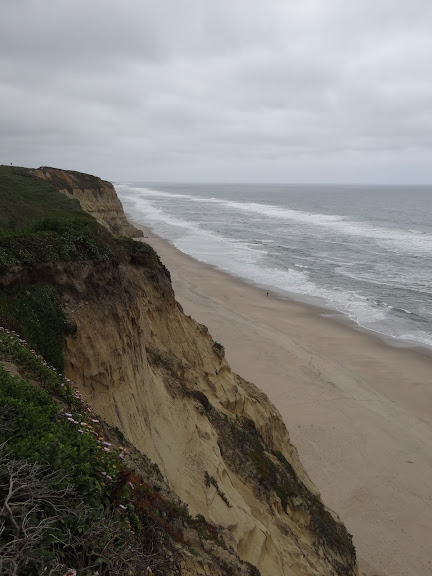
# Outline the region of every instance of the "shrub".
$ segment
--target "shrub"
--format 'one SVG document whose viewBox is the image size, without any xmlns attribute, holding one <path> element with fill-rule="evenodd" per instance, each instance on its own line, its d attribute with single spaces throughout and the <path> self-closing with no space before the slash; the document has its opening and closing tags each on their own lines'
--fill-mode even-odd
<svg viewBox="0 0 432 576">
<path fill-rule="evenodd" d="M 41 263 L 53 263 L 77 261 L 85 261 L 100 262 L 108 260 L 112 255 L 112 251 L 106 240 L 105 231 L 94 221 L 81 218 L 61 219 L 47 219 L 37 222 L 26 228 L 0 236 L 0 275 L 15 267 L 34 267 Z"/>
<path fill-rule="evenodd" d="M 103 479 L 102 471 L 108 473 L 114 480 L 118 473 L 118 456 L 112 452 L 105 452 L 95 436 L 79 425 L 82 415 L 76 411 L 69 419 L 62 413 L 49 393 L 17 377 L 13 377 L 0 366 L 0 443 L 6 442 L 5 451 L 13 459 L 23 459 L 47 465 L 53 469 L 66 471 L 71 478 L 78 493 L 90 503 L 95 506 L 104 495 L 108 496 L 111 488 Z"/>
<path fill-rule="evenodd" d="M 0 295 L 0 318 L 5 319 L 8 326 L 21 334 L 26 341 L 52 365 L 60 371 L 64 370 L 63 346 L 65 336 L 72 334 L 76 331 L 76 326 L 68 321 L 62 308 L 59 290 L 53 286 L 45 284 L 38 284 L 31 286 L 18 286 L 1 290 Z"/>
</svg>

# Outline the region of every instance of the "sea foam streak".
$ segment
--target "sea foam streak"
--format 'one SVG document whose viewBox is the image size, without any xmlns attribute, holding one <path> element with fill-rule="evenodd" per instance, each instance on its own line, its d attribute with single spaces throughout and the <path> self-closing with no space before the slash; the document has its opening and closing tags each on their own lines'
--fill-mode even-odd
<svg viewBox="0 0 432 576">
<path fill-rule="evenodd" d="M 147 198 L 154 197 L 184 199 L 192 202 L 214 204 L 227 207 L 241 212 L 283 220 L 302 223 L 308 225 L 336 231 L 347 236 L 357 236 L 375 240 L 380 245 L 409 252 L 415 251 L 432 252 L 432 234 L 413 230 L 402 230 L 375 226 L 365 223 L 350 220 L 340 215 L 331 215 L 307 213 L 302 211 L 289 209 L 262 203 L 251 202 L 247 203 L 213 198 L 204 198 L 186 194 L 179 194 L 158 191 L 147 188 L 130 188 L 134 193 L 138 192 Z"/>
</svg>

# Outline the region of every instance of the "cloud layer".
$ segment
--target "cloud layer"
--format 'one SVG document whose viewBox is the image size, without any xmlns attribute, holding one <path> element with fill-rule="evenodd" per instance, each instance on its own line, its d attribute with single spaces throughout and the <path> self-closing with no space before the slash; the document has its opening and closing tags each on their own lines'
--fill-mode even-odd
<svg viewBox="0 0 432 576">
<path fill-rule="evenodd" d="M 157 3 L 144 0 L 75 0 L 67 3 L 56 0 L 3 0 L 0 30 L 0 162 L 35 166 L 45 164 L 89 171 L 110 179 L 236 181 L 431 182 L 432 116 L 432 4 L 427 0 L 360 1 L 327 0 L 281 1 L 233 0 L 161 0 Z"/>
</svg>

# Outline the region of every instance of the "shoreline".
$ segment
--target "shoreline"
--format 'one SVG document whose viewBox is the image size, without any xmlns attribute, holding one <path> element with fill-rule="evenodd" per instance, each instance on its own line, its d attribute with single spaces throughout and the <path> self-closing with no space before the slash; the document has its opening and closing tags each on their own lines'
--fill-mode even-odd
<svg viewBox="0 0 432 576">
<path fill-rule="evenodd" d="M 316 314 L 323 318 L 326 318 L 348 327 L 353 330 L 363 333 L 372 338 L 375 338 L 382 343 L 391 348 L 412 350 L 424 355 L 432 357 L 432 348 L 419 342 L 400 339 L 363 326 L 351 318 L 345 313 L 335 308 L 313 302 L 319 298 L 309 297 L 310 301 L 306 297 L 293 293 L 278 291 L 273 288 L 269 288 L 249 281 L 242 277 L 233 275 L 212 265 L 194 258 L 178 249 L 167 240 L 157 235 L 152 231 L 147 229 L 155 237 L 171 245 L 173 249 L 181 252 L 184 256 L 196 261 L 205 266 L 208 266 L 218 272 L 252 287 L 263 292 L 267 292 L 277 299 L 315 310 Z"/>
<path fill-rule="evenodd" d="M 135 222 L 145 233 L 143 240 L 152 246 L 170 271 L 176 297 L 186 313 L 207 326 L 213 338 L 224 345 L 227 359 L 233 370 L 262 389 L 281 413 L 307 472 L 320 491 L 324 502 L 340 516 L 354 537 L 360 565 L 366 576 L 405 576 L 432 575 L 432 554 L 429 543 L 432 526 L 432 356 L 427 349 L 390 345 L 377 335 L 357 327 L 355 323 L 328 309 L 291 300 L 244 281 L 186 255 L 148 228 Z"/>
<path fill-rule="evenodd" d="M 412 351 L 430 358 L 432 361 L 432 348 L 418 342 L 399 339 L 365 327 L 359 324 L 345 313 L 324 304 L 314 303 L 318 298 L 311 297 L 309 302 L 307 297 L 287 292 L 255 283 L 243 277 L 235 275 L 206 262 L 193 257 L 177 248 L 169 240 L 158 235 L 148 226 L 133 220 L 130 214 L 127 219 L 146 234 L 139 240 L 146 241 L 151 245 L 153 240 L 159 246 L 165 245 L 191 262 L 207 268 L 231 281 L 260 292 L 289 305 L 297 306 L 313 312 L 325 321 L 334 322 L 375 340 L 379 344 L 394 349 Z"/>
</svg>

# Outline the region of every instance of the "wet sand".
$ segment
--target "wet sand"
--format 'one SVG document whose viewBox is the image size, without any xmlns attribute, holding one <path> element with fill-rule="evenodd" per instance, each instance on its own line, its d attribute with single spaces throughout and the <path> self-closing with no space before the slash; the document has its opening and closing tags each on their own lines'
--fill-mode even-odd
<svg viewBox="0 0 432 576">
<path fill-rule="evenodd" d="M 233 370 L 265 391 L 281 413 L 304 466 L 321 492 L 324 502 L 337 512 L 353 535 L 361 568 L 367 576 L 432 576 L 432 355 L 425 351 L 391 347 L 379 339 L 335 318 L 327 311 L 287 300 L 236 279 L 188 257 L 148 230 L 141 227 L 171 274 L 176 297 L 188 315 L 208 326 L 213 338 L 224 345 L 227 358 Z"/>
</svg>

